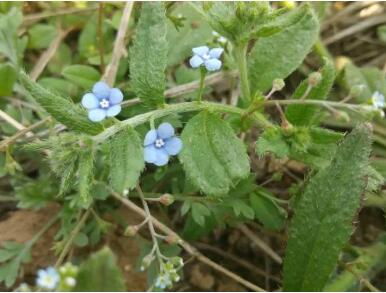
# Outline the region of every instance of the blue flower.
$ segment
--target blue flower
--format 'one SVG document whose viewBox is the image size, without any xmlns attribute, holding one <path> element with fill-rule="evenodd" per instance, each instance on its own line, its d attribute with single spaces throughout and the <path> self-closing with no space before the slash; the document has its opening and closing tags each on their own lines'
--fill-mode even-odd
<svg viewBox="0 0 386 293">
<path fill-rule="evenodd" d="M 82 100 L 82 104 L 85 108 L 89 110 L 88 116 L 91 121 L 96 122 L 101 121 L 107 117 L 113 117 L 120 113 L 121 109 L 120 103 L 121 103 L 123 99 L 123 95 L 120 89 L 116 88 L 110 88 L 105 82 L 99 81 L 93 86 L 92 93 L 87 93 L 83 96 Z"/>
<path fill-rule="evenodd" d="M 206 46 L 201 46 L 199 47 L 193 48 L 192 51 L 194 55 L 193 56 L 190 60 L 190 64 L 193 68 L 197 68 L 203 65 L 209 71 L 215 71 L 220 69 L 222 64 L 222 63 L 219 59 L 222 53 L 223 53 L 223 49 L 221 48 L 216 48 L 210 49 Z"/>
<path fill-rule="evenodd" d="M 157 130 L 153 129 L 147 132 L 144 141 L 144 158 L 146 162 L 154 164 L 158 166 L 162 166 L 167 164 L 169 160 L 169 156 L 173 156 L 178 154 L 182 148 L 182 143 L 181 139 L 175 136 L 174 129 L 171 124 L 167 123 L 163 123 L 159 125 Z"/>
<path fill-rule="evenodd" d="M 373 107 L 377 109 L 381 109 L 385 107 L 386 103 L 385 102 L 385 98 L 382 94 L 377 91 L 372 95 L 372 96 L 371 100 Z"/>
<path fill-rule="evenodd" d="M 52 267 L 48 267 L 47 269 L 38 271 L 38 276 L 36 282 L 37 286 L 50 290 L 51 290 L 55 289 L 58 284 L 60 280 L 60 277 L 57 271 Z"/>
</svg>

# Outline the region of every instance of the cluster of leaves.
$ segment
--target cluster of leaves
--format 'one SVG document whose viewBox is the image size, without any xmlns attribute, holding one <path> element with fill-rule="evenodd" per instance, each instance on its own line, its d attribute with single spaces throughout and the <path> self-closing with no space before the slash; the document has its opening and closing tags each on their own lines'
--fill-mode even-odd
<svg viewBox="0 0 386 293">
<path fill-rule="evenodd" d="M 80 210 L 92 208 L 95 215 L 76 236 L 74 242 L 79 246 L 96 244 L 108 226 L 95 212 L 114 209 L 106 202 L 111 190 L 120 193 L 133 189 L 140 179 L 145 191 L 155 191 L 162 181 L 165 187 L 162 191 L 182 195 L 181 214 L 187 217 L 182 234 L 186 239 L 195 239 L 212 231 L 215 226 L 230 225 L 257 220 L 268 230 L 283 230 L 288 214 L 279 201 L 269 190 L 256 185 L 256 178 L 251 172 L 251 166 L 246 143 L 238 137 L 237 132 L 231 125 L 231 115 L 222 116 L 213 108 L 190 104 L 196 114 L 174 113 L 165 104 L 165 89 L 169 80 L 168 67 L 175 67 L 176 83 L 197 79 L 198 74 L 186 68 L 184 61 L 190 50 L 199 41 L 210 43 L 212 28 L 230 41 L 225 62 L 226 68 L 244 70 L 253 97 L 258 97 L 270 89 L 275 79 L 285 79 L 299 67 L 318 39 L 319 31 L 319 19 L 310 5 L 301 5 L 295 9 L 274 9 L 266 2 L 226 2 L 206 3 L 178 21 L 177 30 L 170 13 L 187 12 L 186 6 L 181 6 L 170 12 L 162 2 L 141 3 L 135 29 L 135 35 L 129 47 L 129 57 L 121 62 L 117 80 L 130 97 L 138 96 L 143 104 L 123 112 L 119 118 L 127 119 L 123 122 L 113 119 L 104 123 L 94 123 L 88 120 L 86 112 L 76 103 L 80 92 L 89 89 L 102 76 L 93 66 L 102 65 L 99 56 L 95 14 L 84 24 L 78 40 L 78 56 L 81 64 L 73 64 L 69 46 L 63 44 L 47 68 L 49 74 L 60 75 L 65 79 L 44 76 L 37 83 L 22 71 L 19 75 L 19 83 L 25 91 L 26 98 L 38 107 L 37 114 L 42 117 L 49 115 L 68 129 L 64 133 L 50 135 L 48 139 L 31 144 L 22 151 L 42 150 L 46 152 L 49 166 L 57 178 L 24 182 L 16 191 L 20 208 L 40 208 L 53 199 L 61 203 L 61 227 L 56 237 L 56 250 L 61 250 L 79 218 Z M 268 122 L 255 144 L 255 151 L 261 157 L 269 153 L 280 159 L 287 158 L 302 162 L 316 174 L 307 183 L 304 192 L 294 204 L 295 215 L 292 221 L 284 266 L 284 289 L 289 291 L 322 290 L 335 267 L 340 253 L 352 230 L 352 221 L 358 209 L 361 196 L 366 190 L 376 190 L 383 181 L 383 176 L 369 166 L 371 131 L 367 125 L 358 126 L 343 140 L 344 134 L 320 127 L 320 122 L 327 116 L 312 105 L 289 105 L 284 113 L 288 123 L 287 128 L 270 123 L 267 113 L 258 113 Z M 0 65 L 0 77 L 5 75 L 5 86 L 0 86 L 0 95 L 9 95 L 13 90 L 22 54 L 26 48 L 37 49 L 47 48 L 56 35 L 56 28 L 51 24 L 35 24 L 28 32 L 28 39 L 17 39 L 17 30 L 21 23 L 21 15 L 17 8 L 0 17 L 0 52 L 9 62 Z M 180 162 L 154 171 L 150 168 L 145 172 L 142 138 L 147 128 L 141 125 L 153 119 L 153 113 L 179 127 L 184 126 L 181 135 L 184 147 L 178 158 Z M 90 257 L 79 269 L 77 291 L 125 291 L 121 275 L 110 252 L 106 249 Z M 353 86 L 364 85 L 365 89 L 357 99 L 357 103 L 366 101 L 375 89 L 386 94 L 384 78 L 377 69 L 359 69 L 348 62 L 339 81 L 349 91 Z M 26 244 L 6 243 L 0 250 L 0 280 L 10 287 L 15 281 L 21 264 L 27 261 L 33 241 Z M 310 89 L 308 77 L 298 85 L 290 99 L 315 100 L 326 100 L 331 91 L 336 75 L 332 61 L 324 60 L 320 81 Z M 121 16 L 116 11 L 111 20 L 102 24 L 104 51 L 111 52 L 114 31 Z M 241 61 L 236 49 L 247 46 L 251 49 L 245 55 Z M 204 24 L 195 30 L 187 23 L 197 19 Z M 157 273 L 157 266 L 148 268 L 153 281 Z M 60 179 L 59 187 L 53 187 L 53 181 Z M 371 180 L 366 184 L 364 178 L 369 175 Z M 127 75 L 130 80 L 130 88 L 126 82 Z M 246 60 L 246 67 L 239 66 Z M 172 251 L 173 257 L 180 251 Z M 112 55 L 106 54 L 107 62 Z M 235 107 L 241 114 L 243 109 Z"/>
</svg>

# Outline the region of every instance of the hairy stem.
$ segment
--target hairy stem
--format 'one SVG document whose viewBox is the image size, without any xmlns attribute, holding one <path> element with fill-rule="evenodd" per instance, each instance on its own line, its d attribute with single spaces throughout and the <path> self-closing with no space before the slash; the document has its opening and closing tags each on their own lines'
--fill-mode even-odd
<svg viewBox="0 0 386 293">
<path fill-rule="evenodd" d="M 235 57 L 239 67 L 241 90 L 243 99 L 249 103 L 251 99 L 251 96 L 249 84 L 247 66 L 246 56 L 247 50 L 247 44 L 240 44 L 235 46 Z"/>
<path fill-rule="evenodd" d="M 202 95 L 204 88 L 205 81 L 206 69 L 203 67 L 201 67 L 200 72 L 200 80 L 198 92 L 197 97 L 197 101 L 200 102 L 202 101 Z"/>
</svg>

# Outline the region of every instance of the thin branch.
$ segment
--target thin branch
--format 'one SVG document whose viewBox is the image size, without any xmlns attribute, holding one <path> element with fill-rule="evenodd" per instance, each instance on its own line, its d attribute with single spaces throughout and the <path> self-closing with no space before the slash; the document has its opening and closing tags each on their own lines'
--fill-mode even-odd
<svg viewBox="0 0 386 293">
<path fill-rule="evenodd" d="M 165 98 L 172 98 L 187 94 L 192 92 L 199 88 L 200 83 L 199 79 L 191 82 L 174 87 L 169 89 L 164 92 Z M 205 78 L 205 85 L 208 86 L 214 85 L 221 82 L 227 78 L 234 78 L 238 76 L 238 70 L 233 70 L 228 72 L 221 72 L 210 75 Z M 139 98 L 135 98 L 123 102 L 121 107 L 125 107 L 141 103 L 141 101 Z"/>
<path fill-rule="evenodd" d="M 78 234 L 84 225 L 91 211 L 91 207 L 89 209 L 85 211 L 81 218 L 72 231 L 64 247 L 57 260 L 55 264 L 55 268 L 58 268 L 63 262 L 66 256 L 70 250 L 73 242 L 75 238 Z"/>
<path fill-rule="evenodd" d="M 106 81 L 111 87 L 115 82 L 115 80 L 119 64 L 119 61 L 124 51 L 125 43 L 125 38 L 132 10 L 134 3 L 133 1 L 128 1 L 125 6 L 123 12 L 116 39 L 114 45 L 111 60 L 105 71 L 104 75 L 102 79 Z"/>
<path fill-rule="evenodd" d="M 22 26 L 26 26 L 39 21 L 46 18 L 71 14 L 71 15 L 76 14 L 88 13 L 93 12 L 98 8 L 96 7 L 93 7 L 89 8 L 83 9 L 73 8 L 57 11 L 49 12 L 45 12 L 27 15 L 23 16 L 23 21 Z"/>
<path fill-rule="evenodd" d="M 196 248 L 192 246 L 188 243 L 180 238 L 175 232 L 152 216 L 151 215 L 150 220 L 154 225 L 157 228 L 164 233 L 173 237 L 180 239 L 179 243 L 182 248 L 187 252 L 196 258 L 200 261 L 206 264 L 215 270 L 224 274 L 239 283 L 253 291 L 258 292 L 264 292 L 265 290 L 258 286 L 248 281 L 218 264 L 214 262 L 199 252 Z M 145 218 L 147 217 L 146 212 L 131 201 L 123 197 L 116 192 L 112 192 L 112 196 L 119 201 L 129 209 Z"/>
<path fill-rule="evenodd" d="M 47 122 L 51 121 L 51 117 L 49 116 L 42 120 L 35 123 L 26 128 L 22 129 L 12 136 L 7 138 L 0 142 L 0 151 L 1 151 L 5 150 L 8 146 L 15 142 L 15 141 L 34 129 L 39 127 Z"/>
<path fill-rule="evenodd" d="M 245 225 L 243 224 L 238 226 L 238 229 L 257 246 L 264 252 L 273 259 L 276 263 L 281 264 L 282 264 L 282 258 L 275 252 L 263 241 Z"/>
<path fill-rule="evenodd" d="M 382 23 L 386 23 L 386 14 L 381 14 L 365 20 L 340 31 L 336 34 L 322 41 L 325 45 L 329 45 L 344 38 L 348 36 L 354 35 L 359 32 L 373 26 L 375 26 Z"/>
<path fill-rule="evenodd" d="M 2 119 L 18 130 L 23 130 L 27 128 L 12 117 L 6 113 L 4 111 L 0 110 L 0 118 Z M 28 131 L 26 133 L 27 137 L 32 137 L 34 134 L 32 132 Z"/>
<path fill-rule="evenodd" d="M 59 29 L 59 31 L 57 35 L 50 44 L 46 51 L 43 52 L 30 73 L 30 76 L 33 81 L 36 81 L 43 71 L 51 59 L 55 54 L 64 38 L 74 29 L 72 26 L 70 29 L 64 30 Z"/>
<path fill-rule="evenodd" d="M 195 246 L 203 250 L 207 250 L 217 254 L 223 258 L 227 258 L 232 261 L 245 268 L 248 270 L 252 271 L 257 275 L 266 277 L 278 283 L 281 283 L 281 280 L 275 276 L 272 275 L 267 273 L 263 270 L 255 266 L 249 262 L 235 255 L 225 251 L 219 248 L 205 243 L 199 242 L 200 243 L 195 243 Z"/>
</svg>

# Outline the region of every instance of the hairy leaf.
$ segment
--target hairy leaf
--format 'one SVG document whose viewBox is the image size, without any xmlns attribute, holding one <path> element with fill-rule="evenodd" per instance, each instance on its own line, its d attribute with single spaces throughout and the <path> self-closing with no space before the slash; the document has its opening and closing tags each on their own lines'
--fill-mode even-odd
<svg viewBox="0 0 386 293">
<path fill-rule="evenodd" d="M 112 187 L 115 191 L 121 193 L 125 188 L 129 189 L 134 188 L 144 167 L 144 160 L 142 143 L 136 131 L 130 127 L 121 131 L 112 137 L 110 141 L 110 178 Z"/>
<path fill-rule="evenodd" d="M 279 32 L 269 37 L 258 39 L 248 58 L 248 67 L 250 79 L 251 89 L 253 93 L 259 91 L 263 92 L 272 87 L 272 83 L 274 79 L 280 78 L 284 79 L 296 69 L 302 62 L 317 39 L 319 31 L 319 24 L 316 15 L 308 5 L 304 5 L 290 13 L 302 15 L 298 22 Z M 293 15 L 287 17 L 294 17 Z"/>
<path fill-rule="evenodd" d="M 116 259 L 111 250 L 107 247 L 91 255 L 90 258 L 81 265 L 77 278 L 77 283 L 73 291 L 88 292 L 96 291 L 103 292 L 121 292 L 126 290 L 122 273 L 117 264 Z"/>
<path fill-rule="evenodd" d="M 326 59 L 326 63 L 321 72 L 322 78 L 318 84 L 304 97 L 304 99 L 319 100 L 326 100 L 331 89 L 334 82 L 335 76 L 335 71 L 334 66 L 331 61 Z M 286 110 L 285 115 L 289 122 L 295 125 L 302 125 L 307 126 L 316 121 L 317 111 L 320 110 L 320 106 L 310 105 L 289 105 Z M 308 87 L 308 80 L 304 80 L 298 87 L 293 95 L 290 99 L 299 99 L 303 97 Z"/>
<path fill-rule="evenodd" d="M 232 129 L 227 123 L 216 115 L 208 112 L 202 112 L 191 119 L 187 124 L 183 131 L 181 136 L 184 146 L 180 155 L 180 159 L 188 176 L 197 187 L 206 194 L 226 194 L 239 180 L 248 176 L 249 172 L 249 160 L 243 143 L 237 138 Z"/>
<path fill-rule="evenodd" d="M 100 80 L 100 75 L 98 71 L 94 68 L 90 66 L 82 65 L 72 65 L 65 67 L 62 72 L 62 75 L 67 79 L 77 85 L 83 88 L 83 89 L 90 90 L 96 82 Z"/>
<path fill-rule="evenodd" d="M 92 122 L 88 119 L 86 111 L 81 108 L 69 100 L 52 93 L 35 82 L 30 79 L 25 73 L 20 73 L 20 80 L 22 84 L 35 100 L 38 103 L 59 122 L 76 131 L 91 134 L 96 134 L 103 130 L 102 124 Z"/>
<path fill-rule="evenodd" d="M 166 40 L 166 20 L 164 3 L 160 2 L 144 2 L 142 5 L 141 15 L 137 26 L 136 35 L 133 46 L 130 51 L 130 67 L 131 85 L 136 94 L 149 106 L 161 106 L 164 102 L 165 78 L 165 71 L 167 64 L 168 44 Z"/>
<path fill-rule="evenodd" d="M 353 230 L 352 221 L 359 207 L 361 195 L 366 187 L 365 178 L 371 144 L 371 132 L 368 125 L 360 125 L 353 130 L 339 146 L 334 159 L 330 165 L 315 175 L 309 182 L 303 195 L 295 209 L 295 214 L 291 226 L 284 265 L 284 291 L 321 291 L 325 285 L 338 259 L 340 252 Z"/>
</svg>

